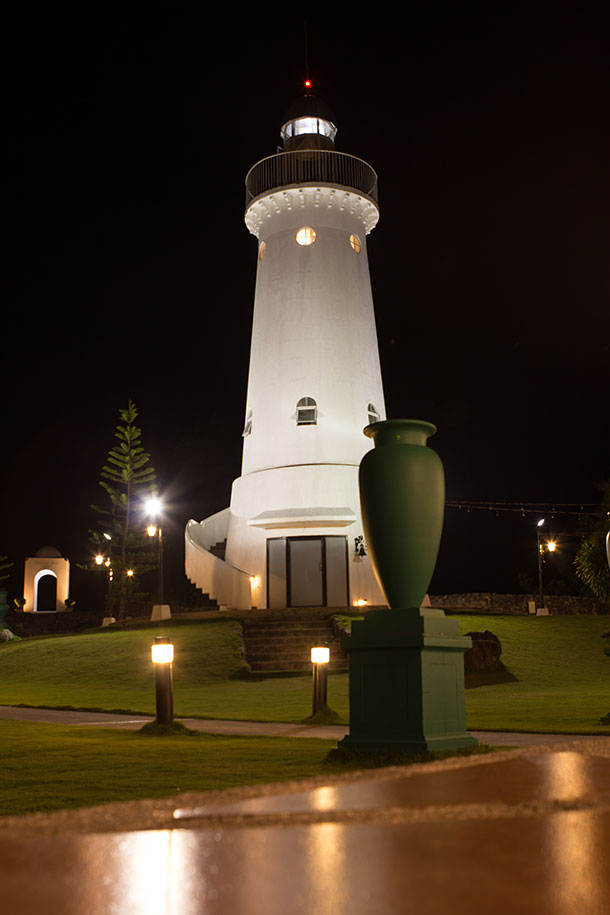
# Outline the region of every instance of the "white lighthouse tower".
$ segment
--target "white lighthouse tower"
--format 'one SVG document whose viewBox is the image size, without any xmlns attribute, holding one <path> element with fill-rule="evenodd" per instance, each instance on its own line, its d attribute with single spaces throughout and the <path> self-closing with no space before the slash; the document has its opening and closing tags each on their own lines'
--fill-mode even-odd
<svg viewBox="0 0 610 915">
<path fill-rule="evenodd" d="M 186 530 L 186 569 L 188 577 L 202 590 L 226 606 L 269 608 L 385 604 L 363 544 L 358 487 L 358 465 L 372 442 L 361 433 L 366 424 L 386 418 L 365 239 L 378 222 L 377 173 L 363 160 L 334 150 L 335 120 L 325 104 L 308 94 L 292 105 L 281 129 L 283 150 L 256 163 L 246 176 L 246 226 L 258 240 L 258 258 L 241 476 L 233 482 L 230 507 L 199 523 L 190 520 Z"/>
</svg>

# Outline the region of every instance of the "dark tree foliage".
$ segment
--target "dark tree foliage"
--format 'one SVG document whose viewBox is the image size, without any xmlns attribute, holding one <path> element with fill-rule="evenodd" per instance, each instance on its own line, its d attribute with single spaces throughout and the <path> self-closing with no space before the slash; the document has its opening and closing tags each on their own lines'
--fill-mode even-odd
<svg viewBox="0 0 610 915">
<path fill-rule="evenodd" d="M 157 560 L 144 527 L 145 501 L 156 494 L 155 484 L 156 474 L 150 462 L 150 454 L 144 451 L 141 442 L 141 429 L 134 424 L 138 414 L 135 404 L 130 400 L 126 409 L 120 410 L 120 422 L 115 431 L 116 442 L 109 452 L 106 463 L 102 466 L 100 484 L 106 495 L 105 504 L 91 506 L 97 515 L 99 531 L 92 531 L 92 541 L 108 555 L 112 572 L 112 604 L 117 607 L 117 619 L 124 618 L 129 597 L 133 595 L 138 577 L 155 567 Z M 110 540 L 104 538 L 104 534 L 110 535 Z"/>
<path fill-rule="evenodd" d="M 599 510 L 593 523 L 591 533 L 586 536 L 581 543 L 576 555 L 574 562 L 577 575 L 596 598 L 610 610 L 610 572 L 606 547 L 606 536 L 610 528 L 610 479 L 600 486 L 603 495 Z"/>
<path fill-rule="evenodd" d="M 0 581 L 8 579 L 10 575 L 7 570 L 13 566 L 13 562 L 8 560 L 8 556 L 0 556 Z"/>
</svg>

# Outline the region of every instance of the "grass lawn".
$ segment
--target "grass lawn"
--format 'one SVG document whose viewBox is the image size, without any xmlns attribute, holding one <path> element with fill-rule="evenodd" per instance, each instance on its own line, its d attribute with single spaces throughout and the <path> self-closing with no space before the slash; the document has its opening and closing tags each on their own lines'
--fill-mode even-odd
<svg viewBox="0 0 610 915">
<path fill-rule="evenodd" d="M 324 764 L 325 755 L 337 744 L 324 740 L 205 735 L 179 737 L 148 737 L 136 732 L 64 725 L 37 724 L 0 720 L 0 744 L 2 748 L 2 778 L 0 782 L 0 816 L 22 814 L 144 798 L 166 797 L 190 790 L 202 791 L 309 777 L 333 770 Z"/>
<path fill-rule="evenodd" d="M 179 736 L 145 736 L 142 732 L 0 720 L 0 745 L 2 749 L 2 778 L 0 782 L 0 817 L 147 798 L 170 797 L 188 791 L 203 791 L 283 781 L 337 773 L 371 766 L 414 763 L 456 754 L 450 752 L 418 755 L 390 753 L 361 758 L 355 753 L 327 758 L 329 751 L 335 749 L 336 742 L 318 739 L 210 735 L 190 732 Z M 462 752 L 488 752 L 490 748 L 482 747 Z"/>
<path fill-rule="evenodd" d="M 311 676 L 235 679 L 241 663 L 239 626 L 230 620 L 207 622 L 174 622 L 163 626 L 88 633 L 71 636 L 32 639 L 0 645 L 0 704 L 129 710 L 154 713 L 154 678 L 149 647 L 155 634 L 170 634 L 175 643 L 174 692 L 176 716 L 298 722 L 311 714 Z M 599 635 L 610 627 L 608 616 L 516 617 L 515 616 L 458 615 L 461 632 L 490 628 L 503 641 L 502 661 L 510 678 L 478 678 L 482 684 L 467 690 L 467 724 L 470 729 L 610 734 L 610 728 L 599 723 L 600 717 L 610 711 L 610 663 Z M 328 702 L 347 722 L 348 714 L 348 675 L 330 674 L 328 684 Z"/>
<path fill-rule="evenodd" d="M 463 633 L 487 628 L 499 636 L 503 646 L 502 660 L 507 670 L 516 680 L 468 689 L 466 695 L 468 728 L 485 730 L 511 730 L 570 733 L 596 733 L 610 735 L 610 727 L 599 724 L 600 717 L 610 711 L 610 659 L 602 653 L 606 643 L 599 637 L 610 628 L 610 619 L 606 616 L 509 617 L 460 616 L 460 629 Z"/>
</svg>

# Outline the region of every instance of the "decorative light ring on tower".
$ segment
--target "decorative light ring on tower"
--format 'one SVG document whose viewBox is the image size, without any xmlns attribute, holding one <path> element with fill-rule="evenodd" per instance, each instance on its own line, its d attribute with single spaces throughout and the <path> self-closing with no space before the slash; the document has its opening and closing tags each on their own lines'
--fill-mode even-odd
<svg viewBox="0 0 610 915">
<path fill-rule="evenodd" d="M 306 226 L 299 229 L 296 234 L 296 240 L 299 245 L 304 246 L 312 245 L 316 239 L 316 233 L 314 229 L 308 226 Z"/>
<path fill-rule="evenodd" d="M 314 186 L 287 187 L 279 193 L 259 197 L 249 205 L 245 215 L 245 222 L 250 232 L 259 238 L 264 224 L 279 215 L 295 211 L 301 207 L 301 199 L 306 207 L 310 205 L 319 209 L 328 208 L 341 212 L 344 201 L 344 193 L 340 189 L 318 184 Z M 362 230 L 366 236 L 374 229 L 379 217 L 379 210 L 372 201 L 360 195 L 351 194 L 349 212 L 356 217 L 362 226 Z"/>
<path fill-rule="evenodd" d="M 362 245 L 360 239 L 357 234 L 352 233 L 349 238 L 350 244 L 353 250 L 358 254 L 360 254 Z"/>
</svg>

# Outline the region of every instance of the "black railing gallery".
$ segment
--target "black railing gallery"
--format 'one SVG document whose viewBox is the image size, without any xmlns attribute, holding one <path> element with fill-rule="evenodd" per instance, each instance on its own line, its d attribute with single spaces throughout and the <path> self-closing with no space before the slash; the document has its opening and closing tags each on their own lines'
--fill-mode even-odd
<svg viewBox="0 0 610 915">
<path fill-rule="evenodd" d="M 246 177 L 246 207 L 255 198 L 278 187 L 320 183 L 342 186 L 362 193 L 377 203 L 377 174 L 366 162 L 353 156 L 328 150 L 296 150 L 273 155 L 260 161 L 251 168 Z"/>
</svg>

